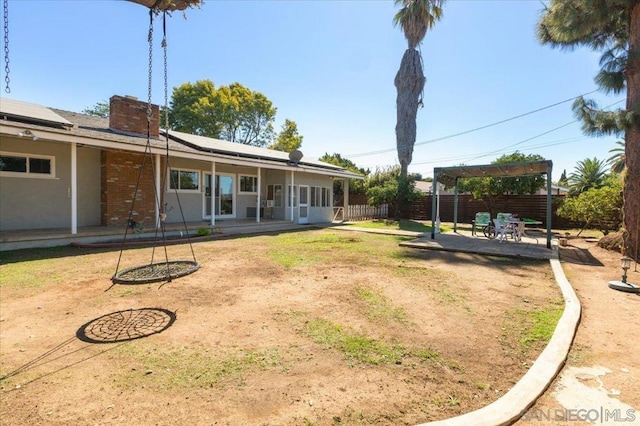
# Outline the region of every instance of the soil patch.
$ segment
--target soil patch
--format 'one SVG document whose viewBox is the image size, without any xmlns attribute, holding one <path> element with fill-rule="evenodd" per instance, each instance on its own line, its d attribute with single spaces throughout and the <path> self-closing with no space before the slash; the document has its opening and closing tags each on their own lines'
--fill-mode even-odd
<svg viewBox="0 0 640 426">
<path fill-rule="evenodd" d="M 327 230 L 310 231 L 201 242 L 193 245 L 201 269 L 166 284 L 110 285 L 119 252 L 81 248 L 64 248 L 1 254 L 0 367 L 1 416 L 4 425 L 45 424 L 246 424 L 321 425 L 354 424 L 412 424 L 451 417 L 480 408 L 500 397 L 519 380 L 543 348 L 564 305 L 548 262 L 399 248 L 402 237 Z M 127 267 L 149 263 L 149 249 L 131 248 L 123 255 Z M 169 259 L 191 259 L 189 246 L 170 247 Z"/>
</svg>

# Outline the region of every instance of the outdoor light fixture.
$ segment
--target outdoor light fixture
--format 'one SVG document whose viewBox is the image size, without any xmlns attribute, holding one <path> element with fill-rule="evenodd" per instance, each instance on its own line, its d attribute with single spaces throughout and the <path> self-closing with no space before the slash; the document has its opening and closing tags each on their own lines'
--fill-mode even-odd
<svg viewBox="0 0 640 426">
<path fill-rule="evenodd" d="M 20 131 L 17 135 L 20 137 L 31 137 L 34 141 L 38 139 L 38 138 L 31 130 L 27 129 Z"/>
<path fill-rule="evenodd" d="M 627 270 L 630 269 L 632 259 L 626 256 L 620 259 L 621 263 L 621 267 L 623 270 L 623 274 L 620 281 L 611 281 L 608 283 L 609 287 L 618 290 L 626 292 L 635 293 L 640 293 L 640 287 L 631 283 L 627 283 Z"/>
</svg>

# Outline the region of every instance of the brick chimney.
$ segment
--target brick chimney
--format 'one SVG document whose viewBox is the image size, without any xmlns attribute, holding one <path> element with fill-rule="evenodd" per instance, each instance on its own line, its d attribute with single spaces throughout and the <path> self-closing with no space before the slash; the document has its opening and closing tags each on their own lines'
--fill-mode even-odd
<svg viewBox="0 0 640 426">
<path fill-rule="evenodd" d="M 109 127 L 113 132 L 134 136 L 147 136 L 147 103 L 139 101 L 137 98 L 130 96 L 121 96 L 115 95 L 110 98 L 110 106 Z M 152 104 L 151 109 L 150 136 L 157 139 L 159 136 L 159 106 Z"/>
</svg>

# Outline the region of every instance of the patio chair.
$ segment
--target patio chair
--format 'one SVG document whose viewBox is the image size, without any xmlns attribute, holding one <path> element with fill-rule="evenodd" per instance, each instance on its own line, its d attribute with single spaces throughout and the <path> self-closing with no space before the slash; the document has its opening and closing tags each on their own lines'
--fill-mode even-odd
<svg viewBox="0 0 640 426">
<path fill-rule="evenodd" d="M 491 216 L 489 212 L 479 212 L 475 214 L 475 220 L 472 221 L 472 235 L 476 235 L 476 228 L 482 230 L 483 228 L 491 223 Z"/>
<path fill-rule="evenodd" d="M 509 234 L 513 237 L 514 233 L 514 229 L 513 228 L 508 226 L 509 225 L 508 221 L 505 225 L 501 220 L 497 218 L 493 219 L 496 235 L 500 234 L 499 235 L 500 243 L 501 243 L 506 239 Z"/>
</svg>

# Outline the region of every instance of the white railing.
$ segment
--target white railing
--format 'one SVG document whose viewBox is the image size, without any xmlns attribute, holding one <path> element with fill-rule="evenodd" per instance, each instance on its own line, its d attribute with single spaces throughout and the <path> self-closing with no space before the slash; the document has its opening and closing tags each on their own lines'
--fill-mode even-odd
<svg viewBox="0 0 640 426">
<path fill-rule="evenodd" d="M 352 221 L 362 221 L 381 218 L 388 218 L 388 204 L 384 204 L 378 207 L 367 205 L 349 205 L 347 209 L 347 220 Z"/>
</svg>

